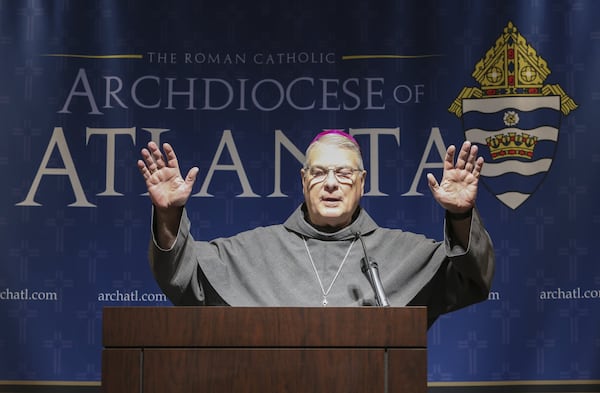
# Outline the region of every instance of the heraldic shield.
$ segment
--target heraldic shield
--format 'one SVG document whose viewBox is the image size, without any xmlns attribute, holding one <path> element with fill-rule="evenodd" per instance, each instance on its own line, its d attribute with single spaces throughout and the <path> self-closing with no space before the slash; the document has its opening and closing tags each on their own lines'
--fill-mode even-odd
<svg viewBox="0 0 600 393">
<path fill-rule="evenodd" d="M 465 138 L 478 146 L 485 161 L 481 174 L 481 182 L 504 204 L 514 210 L 524 203 L 539 187 L 550 169 L 556 153 L 562 116 L 577 108 L 577 104 L 557 85 L 543 83 L 551 72 L 546 61 L 531 47 L 510 21 L 495 44 L 475 66 L 472 76 L 480 85 L 475 87 L 464 87 L 448 109 L 462 120 Z"/>
<path fill-rule="evenodd" d="M 480 154 L 485 161 L 481 174 L 481 182 L 500 201 L 512 209 L 516 209 L 534 193 L 542 183 L 552 164 L 558 142 L 561 117 L 560 96 L 538 96 L 534 97 L 505 97 L 478 99 L 464 99 L 462 103 L 463 114 L 462 119 L 465 138 L 478 146 Z"/>
</svg>

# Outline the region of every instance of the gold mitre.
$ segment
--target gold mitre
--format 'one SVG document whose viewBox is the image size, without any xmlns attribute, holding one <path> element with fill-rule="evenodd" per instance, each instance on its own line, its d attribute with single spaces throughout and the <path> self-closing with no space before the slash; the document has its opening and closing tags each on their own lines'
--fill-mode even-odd
<svg viewBox="0 0 600 393">
<path fill-rule="evenodd" d="M 544 81 L 551 72 L 545 60 L 531 47 L 513 24 L 509 22 L 502 35 L 497 39 L 495 44 L 476 65 L 472 75 L 475 80 L 479 83 L 481 87 L 464 87 L 458 96 L 450 106 L 449 111 L 460 117 L 462 116 L 462 100 L 472 98 L 488 98 L 518 96 L 527 97 L 557 95 L 561 98 L 561 112 L 565 115 L 577 108 L 577 104 L 567 95 L 559 85 L 543 85 Z"/>
</svg>

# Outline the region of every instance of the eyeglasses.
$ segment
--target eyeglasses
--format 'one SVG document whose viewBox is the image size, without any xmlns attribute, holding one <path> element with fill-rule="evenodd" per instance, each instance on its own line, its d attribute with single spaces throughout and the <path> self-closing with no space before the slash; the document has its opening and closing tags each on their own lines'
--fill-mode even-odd
<svg viewBox="0 0 600 393">
<path fill-rule="evenodd" d="M 339 183 L 351 185 L 354 181 L 353 174 L 354 176 L 354 172 L 362 172 L 362 169 L 358 169 L 350 167 L 331 167 L 327 168 L 318 166 L 313 166 L 305 169 L 310 177 L 310 181 L 313 185 L 324 181 L 328 176 L 330 172 L 333 172 L 335 177 Z"/>
</svg>

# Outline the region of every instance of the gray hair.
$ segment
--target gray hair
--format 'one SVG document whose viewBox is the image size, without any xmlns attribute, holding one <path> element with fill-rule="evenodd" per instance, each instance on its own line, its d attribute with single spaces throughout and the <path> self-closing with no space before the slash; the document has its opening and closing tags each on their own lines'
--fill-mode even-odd
<svg viewBox="0 0 600 393">
<path fill-rule="evenodd" d="M 358 169 L 364 170 L 363 158 L 361 153 L 360 148 L 356 143 L 346 137 L 342 135 L 332 133 L 324 135 L 313 141 L 307 148 L 305 153 L 305 157 L 304 168 L 308 168 L 309 166 L 308 158 L 310 153 L 316 145 L 323 144 L 332 146 L 336 146 L 342 149 L 348 150 L 355 153 L 357 157 L 358 161 Z"/>
</svg>

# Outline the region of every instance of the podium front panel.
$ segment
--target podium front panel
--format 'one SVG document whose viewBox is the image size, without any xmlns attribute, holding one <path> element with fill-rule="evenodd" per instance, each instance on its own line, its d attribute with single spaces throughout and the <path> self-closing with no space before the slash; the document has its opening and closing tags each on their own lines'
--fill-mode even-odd
<svg viewBox="0 0 600 393">
<path fill-rule="evenodd" d="M 426 349 L 410 349 L 392 349 L 388 350 L 388 393 L 425 393 L 427 390 L 427 353 Z"/>
<path fill-rule="evenodd" d="M 107 393 L 257 392 L 318 393 L 427 393 L 427 369 L 426 346 L 427 316 L 425 307 L 385 308 L 358 307 L 350 308 L 332 308 L 180 307 L 108 307 L 103 312 L 103 355 L 102 388 Z"/>
<path fill-rule="evenodd" d="M 307 307 L 106 307 L 103 311 L 103 347 L 204 347 L 208 346 L 231 347 L 239 346 L 250 347 L 410 347 L 426 347 L 427 315 L 425 307 L 345 307 L 339 308 Z"/>
<path fill-rule="evenodd" d="M 141 392 L 142 353 L 141 349 L 104 349 L 102 353 L 102 393 L 130 393 L 137 393 Z"/>
<path fill-rule="evenodd" d="M 384 392 L 385 379 L 384 350 L 326 349 L 276 349 L 255 350 L 239 349 L 199 349 L 177 350 L 150 349 L 144 351 L 143 393 L 223 392 L 250 393 L 280 392 L 293 393 L 363 393 Z"/>
</svg>

